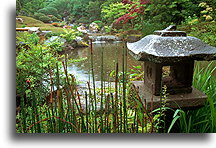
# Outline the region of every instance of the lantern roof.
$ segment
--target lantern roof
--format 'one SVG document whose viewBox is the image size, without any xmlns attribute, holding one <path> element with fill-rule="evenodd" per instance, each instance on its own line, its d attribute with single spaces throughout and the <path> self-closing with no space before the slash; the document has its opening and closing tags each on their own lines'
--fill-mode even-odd
<svg viewBox="0 0 216 148">
<path fill-rule="evenodd" d="M 153 35 L 149 35 L 136 42 L 132 43 L 127 43 L 127 47 L 134 58 L 140 61 L 151 61 L 156 63 L 173 62 L 178 62 L 188 60 L 215 60 L 216 58 L 216 48 L 207 44 L 203 42 L 199 39 L 191 36 L 187 36 L 187 34 L 183 31 L 176 31 L 176 26 L 173 26 L 173 25 L 163 30 L 157 31 L 155 31 Z"/>
</svg>

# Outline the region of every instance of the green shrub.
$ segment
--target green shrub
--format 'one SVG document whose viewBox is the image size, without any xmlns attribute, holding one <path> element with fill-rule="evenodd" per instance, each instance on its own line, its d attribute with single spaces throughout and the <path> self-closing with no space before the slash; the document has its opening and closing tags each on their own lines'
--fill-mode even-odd
<svg viewBox="0 0 216 148">
<path fill-rule="evenodd" d="M 162 30 L 169 26 L 169 24 L 163 23 L 151 23 L 148 21 L 144 21 L 144 26 L 143 24 L 144 28 L 142 30 L 142 35 L 145 36 L 151 34 L 156 30 Z M 142 27 L 141 24 L 137 24 L 133 27 L 135 27 L 135 30 L 141 30 Z"/>
<path fill-rule="evenodd" d="M 35 17 L 33 18 L 40 20 L 38 19 L 42 16 L 46 16 L 42 13 L 35 13 L 33 17 Z"/>
<path fill-rule="evenodd" d="M 51 21 L 50 17 L 43 15 L 45 16 L 40 16 L 39 19 L 40 20 L 44 22 L 45 23 L 49 23 Z"/>
<path fill-rule="evenodd" d="M 61 20 L 62 18 L 63 17 L 59 14 L 55 16 L 57 17 L 57 18 Z"/>
<path fill-rule="evenodd" d="M 21 37 L 17 37 L 17 42 L 22 42 L 29 46 L 22 46 L 19 51 L 18 49 L 16 52 L 16 88 L 17 94 L 23 95 L 23 94 L 28 92 L 29 91 L 34 91 L 35 95 L 39 95 L 35 97 L 37 97 L 46 95 L 48 91 L 48 86 L 44 83 L 49 80 L 47 73 L 49 68 L 50 69 L 54 68 L 58 62 L 57 58 L 53 56 L 53 53 L 42 45 L 38 44 L 39 37 L 35 34 L 31 34 L 24 32 Z M 28 88 L 28 84 L 26 82 L 28 79 L 29 83 L 31 90 Z"/>
<path fill-rule="evenodd" d="M 56 16 L 52 16 L 51 19 L 51 21 L 55 22 L 60 21 Z"/>
<path fill-rule="evenodd" d="M 52 15 L 57 16 L 58 14 L 58 12 L 56 8 L 52 7 L 46 7 L 41 9 L 40 10 L 39 8 L 38 13 L 42 13 L 46 15 Z"/>
<path fill-rule="evenodd" d="M 82 23 L 87 24 L 91 23 L 88 19 L 87 17 L 81 17 L 80 19 L 76 20 L 76 23 Z"/>
<path fill-rule="evenodd" d="M 130 8 L 130 5 L 128 4 L 124 5 L 123 3 L 116 2 L 118 3 L 112 3 L 108 5 L 110 6 L 106 6 L 104 5 L 101 10 L 102 16 L 102 17 L 104 20 L 105 21 L 108 23 L 113 23 L 114 20 L 122 16 L 127 13 L 129 8 Z"/>
<path fill-rule="evenodd" d="M 146 9 L 146 13 L 145 18 L 152 21 L 154 23 L 171 23 L 180 24 L 184 19 L 186 17 L 194 15 L 194 14 L 197 15 L 199 14 L 197 13 L 200 8 L 198 7 L 198 3 L 197 1 L 181 0 L 176 1 L 170 0 L 151 0 L 152 3 L 148 5 L 148 6 Z"/>
<path fill-rule="evenodd" d="M 47 47 L 51 50 L 49 51 L 53 51 L 53 53 L 56 53 L 62 51 L 63 49 L 64 42 L 62 41 L 60 37 L 57 38 L 49 43 L 48 42 Z"/>
<path fill-rule="evenodd" d="M 46 10 L 44 9 L 40 9 L 36 12 L 39 13 L 41 13 L 45 15 L 46 14 Z"/>
</svg>

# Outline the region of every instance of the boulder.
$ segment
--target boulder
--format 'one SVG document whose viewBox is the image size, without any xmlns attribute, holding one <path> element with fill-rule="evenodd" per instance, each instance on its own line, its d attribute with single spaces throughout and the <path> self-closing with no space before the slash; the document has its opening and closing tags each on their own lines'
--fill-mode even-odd
<svg viewBox="0 0 216 148">
<path fill-rule="evenodd" d="M 77 38 L 72 42 L 77 45 L 75 46 L 73 44 L 73 47 L 87 47 L 89 46 L 88 43 L 87 44 L 84 40 L 83 42 L 83 38 L 79 37 L 75 37 Z"/>
<path fill-rule="evenodd" d="M 22 18 L 16 18 L 16 22 L 17 21 L 21 23 L 23 23 L 24 22 Z"/>
<path fill-rule="evenodd" d="M 77 30 L 80 32 L 84 33 L 88 33 L 87 29 L 82 25 L 78 27 L 77 26 Z"/>
<path fill-rule="evenodd" d="M 96 23 L 92 22 L 89 26 L 89 30 L 93 33 L 97 33 L 99 31 L 99 27 Z"/>
<path fill-rule="evenodd" d="M 25 27 L 25 29 L 28 29 L 28 32 L 33 33 L 33 32 L 38 33 L 42 32 L 41 31 L 39 27 Z"/>
</svg>

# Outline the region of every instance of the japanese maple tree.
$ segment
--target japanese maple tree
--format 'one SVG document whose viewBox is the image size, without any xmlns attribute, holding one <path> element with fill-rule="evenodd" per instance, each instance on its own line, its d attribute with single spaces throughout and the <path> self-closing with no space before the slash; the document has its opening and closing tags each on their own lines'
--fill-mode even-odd
<svg viewBox="0 0 216 148">
<path fill-rule="evenodd" d="M 116 23 L 120 23 L 122 20 L 125 25 L 129 20 L 132 20 L 136 18 L 141 15 L 143 15 L 145 9 L 144 5 L 149 4 L 150 2 L 150 0 L 132 0 L 134 1 L 130 0 L 122 0 L 122 3 L 126 5 L 126 4 L 130 4 L 131 6 L 131 8 L 127 11 L 129 12 L 120 17 L 114 22 Z"/>
</svg>

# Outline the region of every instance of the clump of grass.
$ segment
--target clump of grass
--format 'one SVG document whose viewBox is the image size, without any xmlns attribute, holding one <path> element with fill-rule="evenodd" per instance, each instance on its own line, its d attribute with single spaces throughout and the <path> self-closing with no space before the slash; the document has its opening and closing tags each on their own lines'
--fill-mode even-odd
<svg viewBox="0 0 216 148">
<path fill-rule="evenodd" d="M 216 67 L 214 66 L 213 62 L 211 62 L 205 68 L 201 68 L 198 63 L 195 68 L 193 80 L 193 86 L 195 87 L 206 94 L 208 98 L 204 106 L 198 109 L 185 111 L 187 110 L 177 109 L 175 112 L 173 116 L 173 120 L 168 131 L 169 132 L 170 132 L 173 126 L 177 126 L 179 130 L 178 132 L 185 133 L 215 133 L 216 131 L 216 79 L 214 76 L 214 72 L 216 71 Z"/>
</svg>

